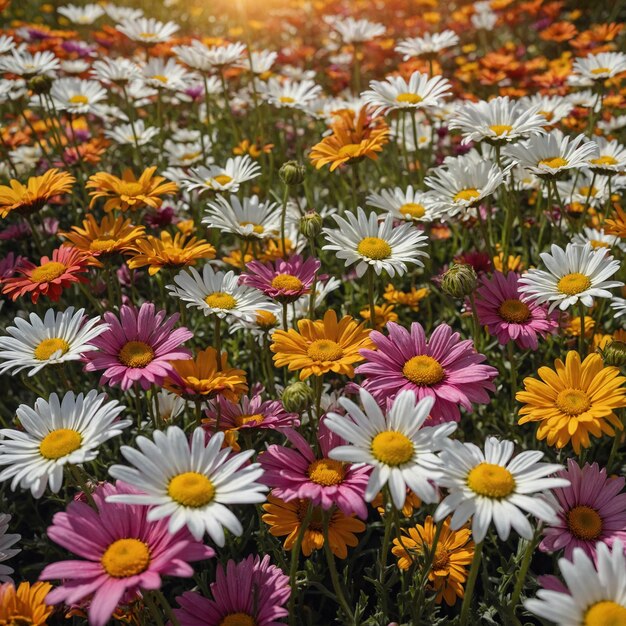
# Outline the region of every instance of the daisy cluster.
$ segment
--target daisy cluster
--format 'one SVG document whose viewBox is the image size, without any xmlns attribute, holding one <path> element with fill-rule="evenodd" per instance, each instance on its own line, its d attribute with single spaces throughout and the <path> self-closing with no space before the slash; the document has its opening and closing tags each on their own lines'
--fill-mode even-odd
<svg viewBox="0 0 626 626">
<path fill-rule="evenodd" d="M 131 624 L 138 626 L 495 625 L 626 626 L 626 267 L 626 8 L 623 3 L 534 0 L 319 0 L 108 2 L 66 4 L 0 0 L 0 418 L 0 625 Z"/>
</svg>

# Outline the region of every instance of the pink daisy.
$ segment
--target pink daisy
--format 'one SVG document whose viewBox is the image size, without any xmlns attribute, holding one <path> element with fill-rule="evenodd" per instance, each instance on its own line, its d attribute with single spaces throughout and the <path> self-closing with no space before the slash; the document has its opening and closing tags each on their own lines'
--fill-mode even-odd
<svg viewBox="0 0 626 626">
<path fill-rule="evenodd" d="M 316 274 L 321 265 L 320 261 L 312 257 L 305 260 L 299 255 L 295 255 L 287 259 L 279 259 L 272 263 L 266 264 L 255 261 L 247 263 L 247 273 L 240 275 L 240 283 L 259 289 L 266 295 L 280 302 L 291 302 L 303 295 L 309 293 Z"/>
<path fill-rule="evenodd" d="M 138 311 L 135 307 L 125 305 L 120 308 L 120 320 L 111 312 L 104 313 L 104 322 L 109 325 L 109 329 L 91 342 L 100 349 L 85 355 L 87 362 L 85 370 L 90 372 L 104 370 L 99 384 L 108 383 L 112 385 L 120 384 L 122 389 L 127 390 L 136 382 L 146 391 L 152 384 L 161 385 L 165 377 L 173 372 L 173 368 L 169 361 L 174 360 L 183 360 L 191 358 L 191 352 L 180 345 L 192 337 L 193 333 L 184 327 L 172 330 L 179 316 L 175 314 L 166 319 L 166 311 L 155 312 L 155 304 L 145 302 Z"/>
<path fill-rule="evenodd" d="M 515 341 L 520 348 L 537 350 L 538 345 L 538 335 L 544 337 L 555 330 L 558 325 L 553 315 L 549 315 L 547 308 L 530 302 L 523 302 L 518 287 L 518 275 L 511 271 L 506 275 L 496 271 L 491 279 L 483 276 L 480 286 L 477 291 L 476 307 L 479 320 L 481 325 L 487 325 L 489 333 L 497 338 L 500 344 L 505 345 L 511 340 Z"/>
<path fill-rule="evenodd" d="M 568 467 L 557 474 L 570 480 L 571 486 L 552 490 L 552 496 L 558 503 L 558 522 L 544 528 L 544 538 L 539 547 L 543 552 L 553 552 L 564 549 L 564 556 L 571 560 L 574 548 L 581 547 L 595 562 L 597 542 L 606 543 L 610 548 L 617 539 L 626 545 L 626 493 L 621 493 L 626 480 L 622 477 L 608 478 L 605 468 L 600 469 L 597 463 L 587 464 L 581 469 L 574 459 L 568 459 Z"/>
<path fill-rule="evenodd" d="M 372 331 L 370 337 L 376 345 L 377 350 L 360 349 L 360 354 L 366 358 L 366 362 L 357 368 L 355 372 L 366 376 L 363 386 L 381 403 L 394 398 L 400 392 L 408 389 L 414 391 L 418 399 L 430 396 L 436 399 L 431 412 L 432 424 L 460 420 L 459 404 L 471 413 L 473 403 L 485 404 L 489 402 L 488 391 L 495 391 L 492 381 L 499 372 L 495 367 L 480 364 L 487 359 L 484 355 L 476 352 L 472 340 L 464 340 L 446 324 L 438 325 L 427 342 L 423 327 L 418 323 L 412 323 L 410 331 L 395 323 L 389 322 L 386 327 L 388 337 L 377 331 Z"/>
<path fill-rule="evenodd" d="M 106 497 L 119 493 L 139 493 L 119 481 L 115 486 L 108 484 L 101 485 L 92 493 L 99 511 L 82 502 L 73 500 L 64 512 L 56 513 L 47 532 L 53 541 L 82 558 L 82 560 L 68 560 L 47 565 L 40 576 L 41 580 L 63 579 L 63 583 L 48 594 L 45 601 L 50 604 L 64 603 L 72 605 L 93 594 L 89 609 L 89 623 L 93 626 L 105 626 L 118 604 L 129 602 L 140 589 L 151 590 L 160 588 L 162 575 L 192 577 L 193 569 L 188 563 L 213 557 L 215 553 L 211 548 L 195 540 L 185 527 L 173 535 L 168 532 L 168 520 L 147 522 L 148 507 L 107 502 Z"/>
<path fill-rule="evenodd" d="M 221 626 L 225 624 L 253 624 L 257 626 L 283 626 L 282 618 L 287 616 L 288 612 L 284 607 L 290 596 L 289 578 L 277 567 L 271 564 L 269 554 L 261 560 L 259 556 L 250 556 L 238 563 L 229 559 L 225 571 L 221 564 L 217 567 L 216 580 L 211 586 L 212 600 L 193 592 L 187 592 L 176 599 L 181 608 L 173 610 L 181 626 Z"/>
<path fill-rule="evenodd" d="M 208 407 L 205 413 L 207 419 L 202 421 L 209 430 L 214 430 L 219 415 L 219 430 L 272 429 L 280 429 L 298 427 L 300 423 L 297 413 L 288 413 L 284 408 L 282 402 L 275 400 L 263 400 L 262 395 L 264 388 L 261 384 L 255 384 L 252 388 L 250 396 L 242 396 L 238 403 L 234 403 L 220 396 L 216 399 L 208 402 Z"/>
<path fill-rule="evenodd" d="M 321 455 L 316 455 L 309 443 L 296 430 L 286 430 L 285 434 L 295 449 L 272 444 L 258 459 L 265 471 L 260 481 L 272 488 L 272 494 L 287 502 L 296 499 L 310 499 L 315 506 L 321 506 L 325 511 L 335 505 L 348 516 L 355 514 L 364 519 L 368 516 L 364 496 L 371 468 L 344 463 L 329 458 L 330 450 L 346 443 L 343 439 L 328 429 L 322 420 L 318 432 L 318 438 Z"/>
</svg>

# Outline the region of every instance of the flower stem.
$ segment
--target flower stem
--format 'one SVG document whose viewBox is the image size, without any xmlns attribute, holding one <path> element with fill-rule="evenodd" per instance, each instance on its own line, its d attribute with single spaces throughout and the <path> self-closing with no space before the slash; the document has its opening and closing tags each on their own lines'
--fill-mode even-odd
<svg viewBox="0 0 626 626">
<path fill-rule="evenodd" d="M 416 604 L 419 610 L 421 611 L 423 607 L 423 603 L 428 577 L 436 552 L 437 547 L 444 523 L 444 520 L 437 523 L 432 543 L 427 553 L 420 576 L 418 584 L 419 592 Z"/>
<path fill-rule="evenodd" d="M 291 593 L 288 606 L 290 625 L 294 626 L 296 615 L 295 616 L 296 586 L 295 582 L 298 566 L 300 552 L 304 536 L 309 524 L 313 511 L 313 506 L 310 501 L 304 518 L 301 522 L 296 541 L 291 550 L 292 550 L 289 576 Z"/>
<path fill-rule="evenodd" d="M 368 295 L 370 314 L 370 325 L 372 329 L 376 329 L 376 321 L 375 298 L 374 286 L 375 272 L 373 266 L 370 266 L 367 271 L 368 279 Z"/>
<path fill-rule="evenodd" d="M 282 206 L 281 217 L 281 249 L 283 258 L 286 258 L 287 254 L 286 253 L 286 222 L 287 206 L 289 194 L 289 187 L 286 183 L 284 187 Z"/>
<path fill-rule="evenodd" d="M 535 548 L 536 541 L 538 534 L 538 529 L 531 540 L 527 541 L 526 547 L 520 567 L 517 578 L 511 598 L 509 606 L 512 612 L 513 612 L 519 601 L 522 589 L 525 582 Z"/>
<path fill-rule="evenodd" d="M 464 594 L 460 617 L 459 626 L 467 626 L 473 593 L 478 574 L 480 568 L 481 558 L 484 541 L 475 545 L 475 550 L 471 565 L 467 583 Z"/>
<path fill-rule="evenodd" d="M 156 604 L 153 594 L 154 592 L 147 590 L 143 590 L 143 597 L 144 601 L 150 612 L 157 626 L 164 626 L 164 622 L 161 614 Z"/>
</svg>

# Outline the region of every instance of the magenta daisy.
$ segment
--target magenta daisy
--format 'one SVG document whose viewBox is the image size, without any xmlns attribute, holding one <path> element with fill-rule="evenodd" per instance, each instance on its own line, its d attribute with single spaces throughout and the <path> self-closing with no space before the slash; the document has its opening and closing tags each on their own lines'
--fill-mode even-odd
<svg viewBox="0 0 626 626">
<path fill-rule="evenodd" d="M 277 567 L 271 564 L 269 554 L 262 558 L 251 555 L 239 563 L 229 559 L 225 570 L 221 564 L 217 567 L 216 579 L 210 588 L 213 599 L 208 599 L 194 592 L 187 592 L 176 599 L 181 608 L 173 610 L 181 626 L 222 626 L 227 625 L 281 626 L 285 623 L 281 619 L 289 614 L 285 607 L 290 595 L 289 578 Z"/>
<path fill-rule="evenodd" d="M 357 368 L 356 372 L 365 376 L 363 387 L 370 391 L 379 403 L 395 398 L 403 390 L 413 390 L 418 399 L 432 396 L 435 400 L 430 416 L 431 424 L 460 420 L 459 404 L 471 413 L 473 403 L 485 404 L 489 402 L 488 391 L 495 391 L 492 381 L 499 372 L 496 368 L 482 364 L 486 359 L 485 355 L 475 352 L 472 340 L 464 340 L 446 324 L 438 325 L 428 341 L 422 326 L 416 322 L 411 325 L 410 331 L 395 323 L 389 322 L 386 327 L 388 337 L 377 331 L 371 332 L 370 337 L 376 345 L 376 350 L 362 349 L 359 353 L 366 358 L 366 362 Z"/>
<path fill-rule="evenodd" d="M 544 528 L 544 538 L 539 547 L 543 552 L 553 552 L 563 549 L 565 558 L 571 559 L 575 547 L 582 548 L 595 562 L 598 543 L 606 543 L 610 548 L 617 539 L 626 545 L 626 493 L 622 493 L 625 482 L 624 477 L 608 477 L 605 468 L 600 469 L 597 463 L 587 464 L 581 469 L 575 460 L 568 458 L 568 467 L 557 474 L 570 480 L 571 486 L 553 489 L 551 499 L 556 499 L 558 510 L 558 522 Z"/>
<path fill-rule="evenodd" d="M 208 407 L 205 413 L 207 419 L 202 421 L 206 428 L 212 431 L 219 420 L 219 430 L 272 429 L 281 429 L 299 426 L 300 422 L 297 414 L 287 412 L 279 400 L 263 400 L 264 387 L 260 384 L 255 384 L 252 388 L 252 393 L 248 396 L 243 396 L 238 403 L 234 403 L 220 396 L 216 399 L 208 402 Z"/>
<path fill-rule="evenodd" d="M 367 512 L 364 496 L 370 473 L 370 467 L 349 464 L 329 458 L 329 454 L 332 449 L 346 443 L 342 438 L 328 429 L 322 420 L 318 432 L 318 438 L 321 455 L 315 453 L 307 441 L 294 430 L 286 430 L 285 434 L 295 449 L 272 444 L 258 459 L 265 471 L 260 481 L 272 488 L 272 494 L 287 502 L 296 499 L 310 499 L 315 506 L 321 506 L 325 511 L 335 505 L 348 516 L 355 514 L 366 520 Z"/>
<path fill-rule="evenodd" d="M 483 276 L 479 287 L 477 291 L 476 308 L 480 324 L 488 327 L 489 334 L 496 337 L 503 346 L 513 339 L 520 348 L 537 350 L 538 345 L 538 336 L 543 337 L 552 332 L 558 327 L 553 315 L 549 314 L 547 308 L 532 302 L 523 302 L 518 287 L 518 275 L 511 271 L 506 275 L 496 271 L 491 279 Z"/>
<path fill-rule="evenodd" d="M 100 350 L 84 354 L 86 363 L 85 370 L 90 372 L 104 370 L 99 384 L 119 385 L 125 391 L 137 382 L 146 391 L 152 384 L 161 385 L 165 377 L 173 372 L 170 360 L 183 360 L 191 358 L 191 352 L 180 345 L 192 337 L 193 333 L 184 327 L 173 330 L 179 316 L 175 314 L 166 319 L 166 311 L 155 312 L 155 304 L 145 302 L 138 311 L 135 307 L 125 305 L 120 308 L 120 320 L 111 312 L 106 312 L 103 317 L 105 323 L 109 324 L 109 329 L 91 342 Z"/>
<path fill-rule="evenodd" d="M 266 264 L 255 261 L 247 263 L 247 273 L 241 274 L 240 283 L 259 289 L 266 295 L 280 302 L 291 302 L 303 295 L 309 293 L 316 274 L 321 265 L 320 261 L 312 257 L 305 260 L 299 255 L 295 255 L 287 259 L 279 259 L 272 263 Z"/>
<path fill-rule="evenodd" d="M 119 482 L 115 485 L 104 483 L 92 493 L 98 512 L 82 501 L 72 501 L 64 512 L 56 513 L 47 535 L 55 542 L 81 558 L 53 563 L 46 566 L 40 576 L 41 580 L 62 579 L 63 583 L 51 591 L 46 598 L 47 603 L 73 605 L 90 596 L 89 619 L 90 626 L 105 626 L 118 604 L 129 602 L 141 589 L 152 590 L 160 588 L 162 575 L 191 577 L 194 570 L 188 563 L 214 557 L 214 550 L 195 540 L 185 527 L 174 534 L 169 533 L 167 520 L 147 522 L 148 508 L 136 505 L 115 504 L 105 501 L 108 496 L 121 493 L 138 493 L 129 486 Z"/>
</svg>

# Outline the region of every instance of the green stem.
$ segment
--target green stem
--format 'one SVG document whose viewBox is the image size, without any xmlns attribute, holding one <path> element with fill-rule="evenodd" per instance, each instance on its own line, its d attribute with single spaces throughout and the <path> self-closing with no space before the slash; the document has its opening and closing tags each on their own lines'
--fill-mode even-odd
<svg viewBox="0 0 626 626">
<path fill-rule="evenodd" d="M 166 614 L 170 621 L 172 626 L 181 626 L 175 615 L 170 605 L 162 591 L 158 588 L 154 593 L 161 606 Z"/>
<path fill-rule="evenodd" d="M 524 585 L 530 565 L 534 551 L 536 542 L 539 533 L 538 529 L 531 540 L 527 541 L 527 545 L 523 557 L 518 574 L 515 586 L 510 601 L 509 607 L 513 612 L 518 603 Z"/>
<path fill-rule="evenodd" d="M 281 216 L 281 246 L 282 254 L 283 258 L 286 258 L 286 222 L 287 206 L 289 194 L 289 186 L 285 184 L 283 195 L 282 207 Z"/>
<path fill-rule="evenodd" d="M 372 329 L 376 329 L 376 320 L 375 297 L 375 287 L 374 289 L 375 271 L 372 265 L 367 269 L 368 289 L 368 297 L 370 313 L 370 325 Z"/>
<path fill-rule="evenodd" d="M 436 526 L 432 544 L 428 550 L 423 566 L 418 583 L 419 595 L 416 603 L 421 616 L 421 611 L 423 607 L 423 603 L 428 577 L 436 552 L 436 550 L 445 520 L 441 520 Z"/>
<path fill-rule="evenodd" d="M 579 351 L 581 359 L 584 359 L 585 351 L 585 308 L 583 304 L 579 300 L 578 307 L 579 305 L 580 326 L 579 347 Z"/>
<path fill-rule="evenodd" d="M 214 328 L 214 340 L 216 352 L 217 371 L 222 371 L 222 356 L 221 333 L 221 319 L 219 315 L 215 315 Z"/>
<path fill-rule="evenodd" d="M 144 601 L 150 612 L 157 626 L 164 626 L 164 621 L 155 601 L 154 596 L 155 592 L 147 590 L 143 590 L 143 597 Z"/>
<path fill-rule="evenodd" d="M 296 622 L 295 608 L 296 594 L 296 578 L 299 561 L 299 556 L 304 535 L 307 529 L 313 513 L 313 506 L 310 501 L 307 510 L 301 524 L 295 543 L 292 547 L 290 570 L 289 576 L 291 593 L 288 606 L 290 625 L 295 626 Z"/>
<path fill-rule="evenodd" d="M 480 567 L 482 551 L 484 543 L 484 541 L 475 545 L 475 549 L 466 586 L 460 616 L 459 626 L 467 626 L 474 589 Z"/>
<path fill-rule="evenodd" d="M 87 481 L 83 470 L 77 465 L 72 465 L 68 464 L 68 467 L 77 485 L 83 493 L 89 505 L 96 511 L 98 511 L 98 507 L 93 497 L 92 493 L 87 484 Z"/>
</svg>

